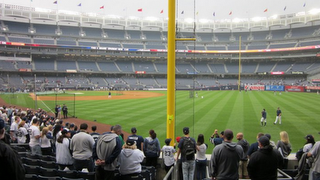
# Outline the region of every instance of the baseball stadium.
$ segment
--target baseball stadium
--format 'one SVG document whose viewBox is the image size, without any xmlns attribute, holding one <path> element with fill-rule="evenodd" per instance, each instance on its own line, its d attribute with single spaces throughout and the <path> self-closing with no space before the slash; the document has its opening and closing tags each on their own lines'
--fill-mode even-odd
<svg viewBox="0 0 320 180">
<path fill-rule="evenodd" d="M 0 96 L 2 105 L 34 109 L 42 109 L 54 115 L 56 105 L 68 105 L 68 118 L 62 121 L 70 123 L 85 123 L 97 125 L 99 134 L 109 130 L 110 126 L 121 125 L 125 141 L 134 126 L 142 137 L 148 137 L 151 129 L 155 131 L 162 147 L 166 138 L 172 138 L 171 145 L 175 142 L 176 137 L 183 136 L 183 127 L 190 127 L 190 136 L 196 139 L 202 133 L 208 147 L 205 153 L 210 156 L 215 146 L 209 140 L 215 130 L 222 131 L 230 128 L 234 134 L 241 132 L 250 144 L 256 142 L 258 132 L 270 134 L 274 142 L 280 140 L 280 132 L 285 131 L 289 134 L 293 158 L 296 152 L 304 146 L 306 135 L 313 135 L 316 141 L 320 140 L 319 134 L 320 128 L 319 118 L 320 114 L 320 4 L 310 0 L 298 0 L 293 2 L 288 0 L 257 3 L 242 1 L 225 2 L 221 0 L 213 2 L 207 0 L 202 3 L 194 1 L 169 3 L 156 0 L 152 3 L 145 0 L 138 0 L 134 3 L 127 0 L 123 0 L 115 3 L 98 1 L 34 0 L 23 2 L 16 0 L 1 0 L 0 5 Z M 261 125 L 261 111 L 266 109 L 266 125 Z M 275 122 L 278 108 L 282 109 L 280 124 Z M 292 163 L 297 165 L 297 160 L 292 159 Z"/>
</svg>

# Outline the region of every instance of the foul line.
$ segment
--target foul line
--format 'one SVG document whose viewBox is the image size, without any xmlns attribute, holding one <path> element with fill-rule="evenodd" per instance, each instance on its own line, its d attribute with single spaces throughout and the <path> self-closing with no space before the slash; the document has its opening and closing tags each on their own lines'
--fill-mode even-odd
<svg viewBox="0 0 320 180">
<path fill-rule="evenodd" d="M 50 111 L 53 113 L 55 113 L 50 109 L 52 108 L 49 108 L 39 97 L 39 99 L 44 106 Z"/>
</svg>

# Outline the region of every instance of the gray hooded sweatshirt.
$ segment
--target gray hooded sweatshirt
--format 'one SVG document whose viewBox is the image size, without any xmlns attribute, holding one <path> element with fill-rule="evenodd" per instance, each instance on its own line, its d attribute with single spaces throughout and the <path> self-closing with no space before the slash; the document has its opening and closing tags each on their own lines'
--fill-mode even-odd
<svg viewBox="0 0 320 180">
<path fill-rule="evenodd" d="M 238 180 L 239 178 L 238 172 L 239 162 L 245 155 L 241 146 L 234 143 L 225 142 L 225 140 L 222 144 L 218 145 L 214 148 L 211 156 L 210 165 L 210 172 L 211 176 L 216 177 L 216 179 L 221 180 Z"/>
<path fill-rule="evenodd" d="M 124 149 L 123 149 L 118 157 L 119 165 L 120 163 L 119 171 L 121 175 L 124 175 L 136 173 L 141 173 L 141 164 L 144 159 L 144 155 L 143 152 L 138 149 L 134 149 L 134 150 L 126 148 Z"/>
</svg>

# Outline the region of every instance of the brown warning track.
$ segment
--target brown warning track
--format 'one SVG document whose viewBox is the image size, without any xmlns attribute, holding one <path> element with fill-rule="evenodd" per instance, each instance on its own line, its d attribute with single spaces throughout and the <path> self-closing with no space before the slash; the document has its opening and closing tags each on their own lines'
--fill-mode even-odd
<svg viewBox="0 0 320 180">
<path fill-rule="evenodd" d="M 164 96 L 164 94 L 160 93 L 144 91 L 122 91 L 123 94 L 121 95 L 112 95 L 111 99 L 110 97 L 109 99 L 107 91 L 105 96 L 75 96 L 75 100 L 106 100 L 125 99 L 133 99 L 148 98 L 155 97 Z M 44 101 L 48 100 L 48 101 L 52 100 L 56 100 L 54 96 L 37 96 L 37 100 L 41 100 Z M 59 100 L 74 100 L 73 94 L 72 96 L 70 93 L 70 96 L 59 96 Z M 30 95 L 35 101 L 35 97 L 33 93 L 30 93 Z"/>
<path fill-rule="evenodd" d="M 123 91 L 123 95 L 111 96 L 113 97 L 109 98 L 106 92 L 106 96 L 76 96 L 76 100 L 105 100 L 126 99 L 131 99 L 148 98 L 162 96 L 164 96 L 164 94 L 152 92 L 144 91 Z M 62 119 L 64 123 L 73 123 L 77 125 L 78 127 L 83 123 L 87 123 L 89 127 L 87 131 L 91 134 L 91 127 L 95 125 L 96 127 L 97 125 L 97 131 L 98 133 L 109 132 L 112 125 L 105 124 L 97 122 L 81 119 L 72 117 L 67 119 Z M 43 100 L 55 100 L 55 96 L 37 96 L 37 99 Z M 14 106 L 11 104 L 9 104 L 5 102 L 1 97 L 0 99 L 0 106 L 6 105 L 7 107 L 10 106 Z M 69 97 L 61 97 L 60 95 L 59 99 L 64 98 L 66 98 L 62 100 L 75 100 L 73 99 L 74 97 L 73 96 Z M 125 141 L 130 134 L 129 132 L 125 132 L 123 131 Z M 25 110 L 29 107 L 25 107 L 17 106 L 15 107 Z M 34 98 L 34 94 L 33 93 L 29 94 Z M 52 116 L 55 116 L 51 113 L 48 113 Z"/>
</svg>

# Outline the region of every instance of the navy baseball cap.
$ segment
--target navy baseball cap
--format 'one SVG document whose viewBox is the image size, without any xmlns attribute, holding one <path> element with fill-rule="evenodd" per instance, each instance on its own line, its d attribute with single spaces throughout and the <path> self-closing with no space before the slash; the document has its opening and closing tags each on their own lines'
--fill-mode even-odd
<svg viewBox="0 0 320 180">
<path fill-rule="evenodd" d="M 183 130 L 184 135 L 185 134 L 189 134 L 189 128 L 188 127 L 184 127 Z"/>
<path fill-rule="evenodd" d="M 132 129 L 131 127 L 131 132 L 134 133 L 138 132 L 137 131 L 137 130 L 134 126 Z"/>
</svg>

